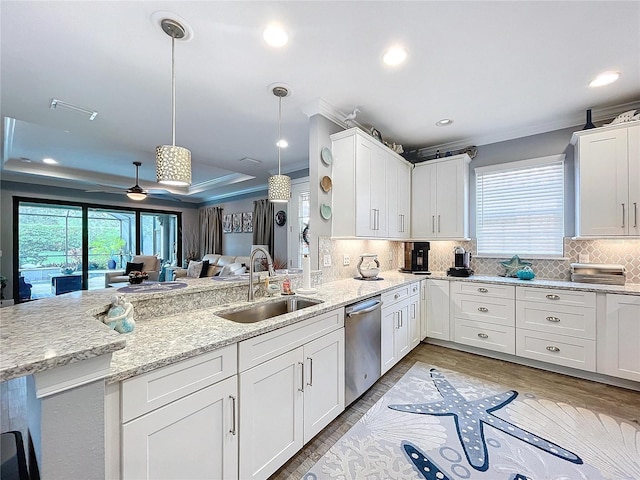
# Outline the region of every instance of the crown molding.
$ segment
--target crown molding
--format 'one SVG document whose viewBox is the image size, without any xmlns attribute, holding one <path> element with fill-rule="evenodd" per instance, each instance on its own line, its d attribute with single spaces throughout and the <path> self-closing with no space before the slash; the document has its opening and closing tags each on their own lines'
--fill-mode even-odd
<svg viewBox="0 0 640 480">
<path fill-rule="evenodd" d="M 356 121 L 351 121 L 352 125 L 347 125 L 344 120 L 347 115 L 343 112 L 319 96 L 311 102 L 305 105 L 301 108 L 302 112 L 308 116 L 309 118 L 315 115 L 321 115 L 345 129 L 347 129 L 356 126 L 366 131 L 369 130 Z"/>
<path fill-rule="evenodd" d="M 196 184 L 191 185 L 188 189 L 188 194 L 194 194 L 202 192 L 214 187 L 219 187 L 229 185 L 254 179 L 257 177 L 240 173 L 232 173 Z"/>
</svg>

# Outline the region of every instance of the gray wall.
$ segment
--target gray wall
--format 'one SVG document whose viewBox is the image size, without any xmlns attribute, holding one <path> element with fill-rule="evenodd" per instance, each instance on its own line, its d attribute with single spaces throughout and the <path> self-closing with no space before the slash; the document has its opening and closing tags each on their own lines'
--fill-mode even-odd
<svg viewBox="0 0 640 480">
<path fill-rule="evenodd" d="M 478 167 L 559 154 L 565 154 L 565 236 L 573 236 L 575 230 L 574 217 L 575 193 L 574 182 L 574 147 L 569 143 L 573 132 L 581 130 L 582 125 L 570 128 L 521 138 L 482 146 L 478 146 L 478 154 L 472 161 L 470 165 L 470 234 L 471 238 L 476 238 L 476 178 L 474 169 Z"/>
</svg>

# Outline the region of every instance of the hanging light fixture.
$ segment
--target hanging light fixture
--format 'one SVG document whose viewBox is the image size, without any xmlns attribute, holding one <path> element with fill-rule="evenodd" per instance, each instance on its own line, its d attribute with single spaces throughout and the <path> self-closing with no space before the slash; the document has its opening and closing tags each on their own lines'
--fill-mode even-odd
<svg viewBox="0 0 640 480">
<path fill-rule="evenodd" d="M 138 201 L 144 200 L 147 196 L 147 192 L 140 187 L 139 184 L 138 170 L 142 163 L 137 161 L 132 163 L 136 166 L 136 170 L 135 185 L 127 190 L 126 193 L 127 197 L 133 200 Z"/>
<path fill-rule="evenodd" d="M 171 37 L 172 55 L 172 145 L 161 145 L 156 147 L 156 166 L 157 182 L 162 184 L 180 186 L 187 186 L 191 184 L 191 153 L 188 149 L 175 145 L 175 40 L 185 38 L 185 30 L 183 26 L 175 20 L 169 19 L 162 19 L 161 26 L 164 32 Z"/>
<path fill-rule="evenodd" d="M 281 109 L 282 98 L 288 96 L 290 92 L 285 86 L 275 86 L 272 91 L 275 96 L 278 97 L 279 108 L 278 127 L 278 140 L 277 144 L 278 150 L 278 175 L 271 176 L 268 180 L 268 199 L 272 202 L 280 203 L 284 202 L 288 202 L 291 196 L 291 178 L 285 175 L 281 175 L 281 150 L 283 143 L 281 137 L 281 129 L 282 107 Z"/>
</svg>

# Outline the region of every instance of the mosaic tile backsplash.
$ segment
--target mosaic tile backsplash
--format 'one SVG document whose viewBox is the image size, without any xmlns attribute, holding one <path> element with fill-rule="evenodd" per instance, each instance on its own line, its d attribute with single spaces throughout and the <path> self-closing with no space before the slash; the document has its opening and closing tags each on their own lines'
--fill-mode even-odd
<svg viewBox="0 0 640 480">
<path fill-rule="evenodd" d="M 640 239 L 613 239 L 577 240 L 566 237 L 564 241 L 564 259 L 559 260 L 528 259 L 524 256 L 520 258 L 533 262 L 532 267 L 538 278 L 557 280 L 570 280 L 570 264 L 579 262 L 580 255 L 589 255 L 589 263 L 610 264 L 621 264 L 626 268 L 626 283 L 640 284 Z M 321 265 L 324 255 L 331 255 L 332 267 L 321 267 L 324 282 L 353 277 L 357 275 L 356 267 L 360 253 L 377 253 L 381 266 L 381 270 L 395 269 L 401 266 L 403 261 L 403 242 L 379 240 L 333 240 L 327 237 L 321 237 L 319 243 L 319 257 Z M 433 271 L 446 271 L 453 264 L 453 248 L 459 245 L 472 254 L 471 268 L 479 275 L 502 275 L 505 269 L 498 263 L 505 258 L 475 258 L 476 244 L 474 240 L 458 242 L 454 241 L 430 241 L 429 268 Z M 350 256 L 350 266 L 343 266 L 343 255 Z"/>
</svg>

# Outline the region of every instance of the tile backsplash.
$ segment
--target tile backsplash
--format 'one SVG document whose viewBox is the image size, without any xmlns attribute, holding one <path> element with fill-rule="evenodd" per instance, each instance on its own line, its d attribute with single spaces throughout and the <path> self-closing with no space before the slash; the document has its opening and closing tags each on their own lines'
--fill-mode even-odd
<svg viewBox="0 0 640 480">
<path fill-rule="evenodd" d="M 640 239 L 612 239 L 578 240 L 566 237 L 564 241 L 564 260 L 531 259 L 532 267 L 538 278 L 561 280 L 570 280 L 570 263 L 579 262 L 580 255 L 589 255 L 589 263 L 612 264 L 621 264 L 626 268 L 626 283 L 640 284 Z M 377 253 L 382 270 L 396 269 L 402 265 L 404 248 L 403 242 L 379 240 L 333 240 L 328 237 L 321 237 L 319 243 L 319 257 L 321 266 L 325 254 L 331 256 L 332 267 L 321 267 L 324 282 L 353 277 L 357 275 L 356 267 L 360 253 Z M 502 275 L 505 269 L 498 263 L 504 258 L 476 258 L 476 241 L 430 241 L 429 268 L 433 271 L 445 271 L 452 265 L 454 247 L 460 245 L 472 254 L 471 266 L 477 275 Z M 343 266 L 343 255 L 350 256 L 350 266 Z M 522 260 L 529 260 L 523 255 Z"/>
</svg>

